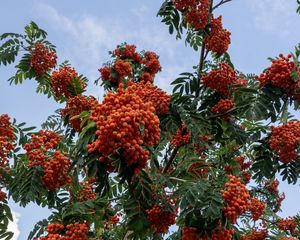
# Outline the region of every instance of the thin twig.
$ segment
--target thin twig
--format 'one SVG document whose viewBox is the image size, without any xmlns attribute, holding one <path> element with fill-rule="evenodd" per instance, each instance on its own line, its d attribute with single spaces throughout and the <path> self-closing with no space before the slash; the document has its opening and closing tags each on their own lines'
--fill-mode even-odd
<svg viewBox="0 0 300 240">
<path fill-rule="evenodd" d="M 213 11 L 219 7 L 220 6 L 228 2 L 233 1 L 231 0 L 221 0 L 217 5 L 212 8 Z"/>
</svg>

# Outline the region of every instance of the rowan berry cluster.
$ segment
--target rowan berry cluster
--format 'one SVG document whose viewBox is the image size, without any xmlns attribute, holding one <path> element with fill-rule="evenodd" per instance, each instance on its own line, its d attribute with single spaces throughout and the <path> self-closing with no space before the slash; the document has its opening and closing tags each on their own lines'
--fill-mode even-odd
<svg viewBox="0 0 300 240">
<path fill-rule="evenodd" d="M 14 149 L 13 141 L 15 140 L 15 137 L 13 128 L 11 124 L 9 116 L 7 114 L 3 114 L 1 115 L 0 116 L 0 168 L 5 168 L 9 167 L 9 163 L 8 156 Z"/>
<path fill-rule="evenodd" d="M 172 136 L 172 140 L 169 144 L 175 147 L 179 147 L 185 145 L 189 143 L 191 138 L 191 134 L 189 133 L 185 124 L 186 123 L 182 123 L 181 129 L 178 129 L 175 135 Z"/>
<path fill-rule="evenodd" d="M 264 213 L 266 208 L 266 203 L 257 199 L 258 198 L 251 198 L 251 200 L 249 202 L 249 206 L 248 208 L 252 215 L 252 217 L 253 221 L 257 221 Z"/>
<path fill-rule="evenodd" d="M 70 160 L 63 154 L 59 151 L 55 151 L 52 158 L 48 158 L 47 161 L 44 162 L 42 166 L 43 168 L 44 174 L 42 178 L 44 185 L 50 190 L 54 190 L 59 188 L 63 186 L 67 183 L 71 183 L 71 179 L 68 175 L 68 170 L 71 164 Z"/>
<path fill-rule="evenodd" d="M 82 181 L 84 182 L 80 182 L 80 189 L 77 191 L 71 191 L 71 195 L 77 199 L 77 201 L 81 202 L 91 200 L 95 200 L 97 196 L 95 192 L 93 190 L 93 182 L 89 181 Z"/>
<path fill-rule="evenodd" d="M 170 96 L 165 92 L 159 89 L 158 88 L 158 87 L 153 85 L 149 83 L 143 84 L 145 83 L 134 83 L 128 80 L 127 85 L 130 86 L 127 91 L 134 93 L 135 93 L 145 102 L 151 102 L 155 109 L 155 113 L 158 115 L 166 115 L 168 112 L 170 101 Z"/>
<path fill-rule="evenodd" d="M 51 223 L 53 224 L 48 224 L 47 228 L 47 232 L 50 234 L 60 233 L 60 232 L 64 230 L 64 225 L 59 223 Z"/>
<path fill-rule="evenodd" d="M 296 66 L 294 62 L 292 60 L 292 55 L 290 55 L 290 54 L 286 57 L 281 54 L 280 54 L 278 58 L 272 60 L 272 65 L 265 70 L 266 71 L 259 76 L 258 75 L 258 79 L 260 83 L 260 87 L 262 87 L 268 84 L 281 88 L 288 94 L 292 93 L 295 89 L 297 84 L 297 82 L 292 79 L 292 75 L 291 75 L 293 71 L 299 71 L 299 66 Z M 300 76 L 299 74 L 299 78 L 300 80 Z"/>
<path fill-rule="evenodd" d="M 202 77 L 202 81 L 204 86 L 216 91 L 224 96 L 228 96 L 230 87 L 233 85 L 236 80 L 236 73 L 228 64 L 221 62 L 218 67 L 215 68 L 210 72 Z"/>
<path fill-rule="evenodd" d="M 120 222 L 120 218 L 123 214 L 120 212 L 119 211 L 116 215 L 112 216 L 110 216 L 108 221 L 105 220 L 102 222 L 104 226 L 104 228 L 107 228 L 105 229 L 109 228 L 114 225 L 118 224 Z"/>
<path fill-rule="evenodd" d="M 211 14 L 210 13 L 211 0 L 198 0 L 196 1 L 195 1 L 194 5 L 191 6 L 184 11 L 184 19 L 186 23 L 196 30 L 204 29 L 208 23 Z"/>
<path fill-rule="evenodd" d="M 238 85 L 243 87 L 246 87 L 247 85 L 247 80 L 242 78 L 238 78 L 237 80 L 236 78 L 235 85 Z"/>
<path fill-rule="evenodd" d="M 252 163 L 250 161 L 246 161 L 246 158 L 243 156 L 236 156 L 235 159 L 238 164 L 239 164 L 241 173 L 241 177 L 244 183 L 244 184 L 248 184 L 250 182 L 252 175 L 252 174 L 249 169 L 250 169 Z"/>
<path fill-rule="evenodd" d="M 196 5 L 198 4 L 196 3 L 200 1 L 198 0 L 173 0 L 173 5 L 174 3 L 175 8 L 181 11 L 182 11 L 195 6 Z"/>
<path fill-rule="evenodd" d="M 81 113 L 85 111 L 89 111 L 91 109 L 92 103 L 92 102 L 96 100 L 92 97 L 82 96 L 73 96 L 75 97 L 70 97 L 68 100 L 65 108 L 61 110 L 61 116 L 69 122 L 74 130 L 77 132 L 81 132 L 82 130 L 86 125 L 86 122 L 85 124 L 81 126 L 83 120 L 79 117 L 74 117 L 80 115 Z"/>
<path fill-rule="evenodd" d="M 47 232 L 48 232 L 47 236 L 42 237 L 38 238 L 35 238 L 35 240 L 78 240 L 88 240 L 92 238 L 87 237 L 87 235 L 90 230 L 90 224 L 88 223 L 75 223 L 69 224 L 65 226 L 62 224 L 55 223 L 57 224 L 49 224 L 47 228 Z"/>
<path fill-rule="evenodd" d="M 169 211 L 165 211 L 162 207 L 154 204 L 150 210 L 146 210 L 147 214 L 147 218 L 150 222 L 152 227 L 155 229 L 155 233 L 160 234 L 167 232 L 170 226 L 176 223 L 175 218 L 176 218 L 176 214 L 173 214 L 175 213 Z"/>
<path fill-rule="evenodd" d="M 122 45 L 117 48 L 113 51 L 113 55 L 122 60 L 128 60 L 133 62 L 134 63 L 140 63 L 142 62 L 142 58 L 140 54 L 136 52 L 136 46 L 134 45 L 125 44 L 125 45 L 122 46 Z"/>
<path fill-rule="evenodd" d="M 48 130 L 39 130 L 39 135 L 33 134 L 32 133 L 30 142 L 26 143 L 24 146 L 24 148 L 29 159 L 28 167 L 32 167 L 44 164 L 45 159 L 45 154 L 46 154 L 48 150 L 53 149 L 57 147 L 61 139 L 61 137 L 56 133 L 52 131 Z"/>
<path fill-rule="evenodd" d="M 279 183 L 278 179 L 273 180 L 275 181 L 267 181 L 266 184 L 266 188 L 269 192 L 278 194 L 279 192 L 278 188 L 279 184 Z"/>
<path fill-rule="evenodd" d="M 127 162 L 127 167 L 134 165 L 137 174 L 147 163 L 149 155 L 149 151 L 142 148 L 145 146 L 150 146 L 157 143 L 160 138 L 159 118 L 155 114 L 155 109 L 150 101 L 145 103 L 133 89 L 137 86 L 131 86 L 123 90 L 123 85 L 121 84 L 115 93 L 109 91 L 101 105 L 96 102 L 92 106 L 90 119 L 96 123 L 97 129 L 97 139 L 92 144 L 88 145 L 88 152 L 99 151 L 102 155 L 102 160 L 112 154 L 116 153 L 123 157 Z"/>
<path fill-rule="evenodd" d="M 235 160 L 239 165 L 242 171 L 247 170 L 251 167 L 251 163 L 250 161 L 246 161 L 246 157 L 241 155 L 240 156 L 236 156 L 235 159 Z"/>
<path fill-rule="evenodd" d="M 230 99 L 222 99 L 215 105 L 211 108 L 211 112 L 222 115 L 222 116 L 226 121 L 230 116 L 230 115 L 229 111 L 232 110 L 235 104 L 232 98 Z"/>
<path fill-rule="evenodd" d="M 153 84 L 155 74 L 159 71 L 161 71 L 161 66 L 157 56 L 154 52 L 148 51 L 140 53 L 137 53 L 135 45 L 124 44 L 115 49 L 112 53 L 112 57 L 115 58 L 114 62 L 99 69 L 100 74 L 103 81 L 108 81 L 118 86 L 118 84 L 123 82 L 123 80 L 131 80 L 135 82 L 149 83 Z"/>
<path fill-rule="evenodd" d="M 280 218 L 277 223 L 278 230 L 279 229 L 285 231 L 290 231 L 291 233 L 295 232 L 296 226 L 297 228 L 297 223 L 295 218 L 293 217 L 290 217 L 286 218 Z"/>
<path fill-rule="evenodd" d="M 220 16 L 217 18 L 212 17 L 210 25 L 211 29 L 209 34 L 204 38 L 204 42 L 207 49 L 220 55 L 223 55 L 227 51 L 229 46 L 231 42 L 230 35 L 231 37 L 231 33 L 227 30 L 223 28 L 222 20 L 222 16 Z"/>
<path fill-rule="evenodd" d="M 153 84 L 154 80 L 154 75 L 152 75 L 149 73 L 147 72 L 145 72 L 141 74 L 140 77 L 140 82 L 142 83 L 146 83 L 144 84 L 148 83 Z"/>
<path fill-rule="evenodd" d="M 221 228 L 217 230 L 213 230 L 212 232 L 212 236 L 211 238 L 207 236 L 204 237 L 204 240 L 232 240 L 233 238 L 233 234 L 236 232 L 232 229 L 228 229 L 224 227 Z"/>
<path fill-rule="evenodd" d="M 54 68 L 56 65 L 57 56 L 55 52 L 51 50 L 42 43 L 40 42 L 36 42 L 31 50 L 30 48 L 31 58 L 31 66 L 36 76 L 39 77 L 43 75 L 49 71 L 49 70 Z"/>
<path fill-rule="evenodd" d="M 85 90 L 86 84 L 85 82 L 78 78 L 78 75 L 74 68 L 73 68 L 69 66 L 65 65 L 61 67 L 56 71 L 53 71 L 51 75 L 51 83 L 53 91 L 55 96 L 59 98 L 60 97 L 68 98 L 75 94 L 70 92 L 70 87 L 72 90 L 72 88 L 76 89 L 78 84 L 79 84 L 82 92 Z"/>
<path fill-rule="evenodd" d="M 196 230 L 195 228 L 189 227 L 184 226 L 182 229 L 182 238 L 180 239 L 185 240 L 200 240 L 200 237 L 197 235 Z"/>
<path fill-rule="evenodd" d="M 7 195 L 4 191 L 3 192 L 1 188 L 0 190 L 0 202 L 2 202 L 6 199 Z"/>
<path fill-rule="evenodd" d="M 132 71 L 131 64 L 129 62 L 118 59 L 114 65 L 114 70 L 115 70 L 118 78 L 113 80 L 116 81 L 122 79 L 127 76 L 129 77 L 131 75 Z"/>
<path fill-rule="evenodd" d="M 53 156 L 48 156 L 48 151 L 57 147 L 60 141 L 60 136 L 56 133 L 49 130 L 41 130 L 38 135 L 33 134 L 30 142 L 26 143 L 24 146 L 24 148 L 28 157 L 28 167 L 42 166 L 44 174 L 42 178 L 44 185 L 50 190 L 54 190 L 70 182 L 71 178 L 67 176 L 67 172 L 70 166 L 70 160 L 63 154 L 58 150 L 54 151 Z"/>
<path fill-rule="evenodd" d="M 212 233 L 212 240 L 231 240 L 233 237 L 233 235 L 235 231 L 232 229 L 227 229 L 224 227 L 217 231 L 215 229 Z"/>
<path fill-rule="evenodd" d="M 268 234 L 268 230 L 267 229 L 263 229 L 259 230 L 255 229 L 254 230 L 249 233 L 250 234 L 244 235 L 240 238 L 242 239 L 240 240 L 265 240 L 267 238 Z"/>
<path fill-rule="evenodd" d="M 158 59 L 159 58 L 157 54 L 153 52 L 149 51 L 147 51 L 144 53 L 144 57 L 142 62 L 144 65 L 145 72 L 146 72 L 152 75 L 152 76 L 161 71 L 161 67 L 160 63 Z"/>
<path fill-rule="evenodd" d="M 226 204 L 226 205 L 223 209 L 223 211 L 227 219 L 233 224 L 234 224 L 239 216 L 240 215 L 246 211 L 248 207 L 248 203 L 250 196 L 248 190 L 247 190 L 245 185 L 241 183 L 241 179 L 236 177 L 232 175 L 229 176 L 230 180 L 225 184 L 226 188 L 223 190 L 221 190 L 222 195 L 223 199 Z"/>
<path fill-rule="evenodd" d="M 297 152 L 300 140 L 300 121 L 289 121 L 288 123 L 277 127 L 272 127 L 271 138 L 270 136 L 269 142 L 270 148 L 275 151 L 278 157 L 279 161 L 280 161 L 287 164 L 288 163 L 294 160 L 299 159 L 299 155 L 298 152 Z"/>
</svg>

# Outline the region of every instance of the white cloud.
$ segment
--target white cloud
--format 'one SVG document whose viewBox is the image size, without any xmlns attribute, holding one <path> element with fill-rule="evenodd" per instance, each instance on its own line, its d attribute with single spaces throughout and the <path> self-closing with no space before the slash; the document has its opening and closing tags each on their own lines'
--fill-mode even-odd
<svg viewBox="0 0 300 240">
<path fill-rule="evenodd" d="M 297 8 L 295 0 L 248 0 L 247 4 L 251 7 L 254 17 L 254 23 L 257 28 L 269 33 L 275 34 L 281 37 L 287 37 L 298 33 L 299 15 L 296 14 L 296 8 Z"/>
<path fill-rule="evenodd" d="M 156 82 L 160 87 L 165 89 L 170 87 L 169 84 L 181 70 L 189 69 L 190 62 L 182 60 L 183 51 L 189 51 L 180 41 L 176 41 L 174 36 L 169 35 L 166 27 L 162 24 L 158 22 L 159 26 L 152 23 L 139 25 L 137 20 L 137 26 L 133 26 L 129 19 L 130 25 L 122 19 L 118 19 L 106 18 L 100 19 L 90 15 L 83 15 L 73 19 L 60 13 L 53 7 L 47 4 L 42 3 L 37 6 L 39 12 L 43 13 L 40 17 L 47 21 L 51 26 L 55 26 L 55 31 L 62 31 L 73 43 L 63 47 L 64 55 L 68 59 L 71 57 L 75 60 L 77 66 L 84 70 L 84 74 L 90 79 L 94 79 L 98 78 L 99 74 L 97 70 L 103 63 L 109 60 L 107 52 L 113 49 L 119 44 L 125 41 L 132 44 L 136 44 L 139 50 L 145 49 L 157 52 L 161 57 L 163 72 L 157 77 Z M 140 20 L 149 14 L 146 7 L 140 6 L 139 8 L 128 10 Z M 102 92 L 98 87 L 90 90 L 99 96 Z M 72 56 L 66 56 L 67 54 L 71 54 Z"/>
<path fill-rule="evenodd" d="M 20 235 L 20 231 L 18 225 L 19 220 L 20 218 L 20 214 L 16 212 L 12 211 L 13 219 L 14 221 L 13 222 L 9 222 L 8 228 L 8 232 L 9 231 L 14 233 L 14 235 L 12 239 L 13 240 L 18 240 L 18 238 Z"/>
</svg>

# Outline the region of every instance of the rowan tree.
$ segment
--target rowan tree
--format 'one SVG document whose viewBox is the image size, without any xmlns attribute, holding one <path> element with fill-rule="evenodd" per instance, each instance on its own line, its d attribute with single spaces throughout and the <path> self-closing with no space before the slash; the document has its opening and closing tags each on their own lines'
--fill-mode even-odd
<svg viewBox="0 0 300 240">
<path fill-rule="evenodd" d="M 104 101 L 97 100 L 99 96 L 85 96 L 86 86 L 92 83 L 77 71 L 66 61 L 58 65 L 55 47 L 47 39 L 47 33 L 33 22 L 25 26 L 24 33 L 5 33 L 1 35 L 0 65 L 15 64 L 16 72 L 9 80 L 10 84 L 24 84 L 30 79 L 36 82 L 38 92 L 66 106 L 47 118 L 40 129 L 29 127 L 4 113 L 0 117 L 0 239 L 10 239 L 13 233 L 7 231 L 7 225 L 12 216 L 8 203 L 9 198 L 25 208 L 30 202 L 51 209 L 53 213 L 33 227 L 28 239 L 178 239 L 186 240 L 209 239 L 300 239 L 300 214 L 281 219 L 278 214 L 285 196 L 278 191 L 279 179 L 294 185 L 300 176 L 300 121 L 291 114 L 291 110 L 299 111 L 300 91 L 300 44 L 288 56 L 278 53 L 259 75 L 243 73 L 235 68 L 228 53 L 231 35 L 222 22 L 222 17 L 214 11 L 232 0 L 165 0 L 157 14 L 177 38 L 182 40 L 200 54 L 200 60 L 193 68 L 193 72 L 185 72 L 172 82 L 173 91 L 170 95 L 155 85 L 156 74 L 164 69 L 159 60 L 159 54 L 148 50 L 141 50 L 133 44 L 122 43 L 110 52 L 111 60 L 99 67 L 99 77 L 94 84 L 105 89 Z"/>
</svg>

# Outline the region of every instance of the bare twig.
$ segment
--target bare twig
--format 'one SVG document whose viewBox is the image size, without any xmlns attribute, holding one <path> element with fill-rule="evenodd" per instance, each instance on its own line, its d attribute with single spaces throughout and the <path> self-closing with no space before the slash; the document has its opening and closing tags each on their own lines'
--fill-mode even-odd
<svg viewBox="0 0 300 240">
<path fill-rule="evenodd" d="M 222 5 L 228 2 L 233 1 L 231 0 L 221 0 L 219 3 L 212 8 L 213 11 Z"/>
</svg>

